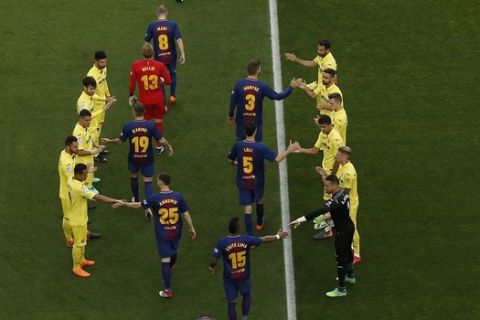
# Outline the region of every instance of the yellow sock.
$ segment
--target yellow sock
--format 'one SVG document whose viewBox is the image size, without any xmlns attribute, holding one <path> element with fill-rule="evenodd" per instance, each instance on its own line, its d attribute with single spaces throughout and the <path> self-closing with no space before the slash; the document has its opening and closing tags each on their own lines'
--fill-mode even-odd
<svg viewBox="0 0 480 320">
<path fill-rule="evenodd" d="M 73 266 L 73 270 L 78 270 L 76 269 L 80 268 L 80 264 L 85 260 L 84 257 L 85 246 L 80 247 L 75 245 L 72 250 Z"/>
<path fill-rule="evenodd" d="M 356 228 L 355 230 L 353 240 L 354 255 L 360 256 L 360 237 L 358 232 Z"/>
<path fill-rule="evenodd" d="M 64 218 L 63 217 L 62 226 L 63 230 L 66 241 L 73 241 L 72 230 L 72 229 L 70 225 L 69 221 Z"/>
</svg>

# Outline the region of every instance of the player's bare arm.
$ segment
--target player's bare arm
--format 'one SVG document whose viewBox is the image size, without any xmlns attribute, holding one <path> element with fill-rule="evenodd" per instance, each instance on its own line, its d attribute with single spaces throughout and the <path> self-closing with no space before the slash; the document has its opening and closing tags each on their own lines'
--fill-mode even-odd
<svg viewBox="0 0 480 320">
<path fill-rule="evenodd" d="M 182 216 L 183 218 L 187 224 L 189 228 L 189 233 L 191 237 L 192 240 L 196 238 L 196 232 L 190 215 L 188 211 L 187 211 L 182 214 Z"/>
<path fill-rule="evenodd" d="M 300 147 L 299 143 L 297 142 L 292 142 L 292 140 L 290 140 L 287 149 L 282 153 L 276 156 L 275 161 L 278 163 L 284 159 L 291 153 L 296 152 Z"/>
<path fill-rule="evenodd" d="M 320 149 L 316 147 L 309 148 L 305 148 L 299 147 L 295 152 L 295 153 L 299 153 L 313 155 L 317 154 L 320 150 Z"/>
<path fill-rule="evenodd" d="M 301 65 L 309 68 L 313 68 L 318 66 L 317 63 L 311 60 L 307 60 L 299 58 L 293 53 L 285 53 L 285 57 L 288 61 L 292 61 L 297 63 Z"/>
<path fill-rule="evenodd" d="M 120 144 L 124 142 L 118 138 L 112 139 L 106 138 L 102 138 L 100 139 L 101 143 L 106 144 Z"/>
<path fill-rule="evenodd" d="M 265 236 L 260 238 L 262 241 L 262 242 L 267 243 L 278 240 L 287 238 L 289 234 L 286 232 L 282 231 L 282 229 L 278 229 L 280 230 L 276 233 L 276 235 Z"/>
<path fill-rule="evenodd" d="M 184 47 L 183 40 L 184 39 L 180 38 L 176 40 L 176 42 L 180 52 L 179 62 L 182 64 L 186 63 L 185 62 L 185 52 Z"/>
<path fill-rule="evenodd" d="M 209 271 L 212 275 L 215 271 L 215 268 L 218 262 L 218 259 L 214 257 L 212 257 L 210 261 L 209 267 Z"/>
<path fill-rule="evenodd" d="M 163 136 L 162 139 L 160 141 L 164 147 L 165 147 L 167 151 L 167 155 L 169 156 L 173 156 L 173 149 L 171 145 Z"/>
</svg>

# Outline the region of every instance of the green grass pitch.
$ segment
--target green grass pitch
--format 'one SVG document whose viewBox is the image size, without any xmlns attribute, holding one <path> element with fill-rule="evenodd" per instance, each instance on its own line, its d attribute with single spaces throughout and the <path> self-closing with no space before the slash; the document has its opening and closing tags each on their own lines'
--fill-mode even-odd
<svg viewBox="0 0 480 320">
<path fill-rule="evenodd" d="M 1 123 L 0 236 L 0 319 L 192 319 L 204 313 L 225 320 L 226 312 L 220 267 L 213 277 L 207 270 L 209 257 L 217 238 L 225 234 L 228 218 L 241 214 L 233 172 L 225 157 L 234 140 L 234 130 L 225 123 L 230 91 L 236 81 L 244 76 L 245 63 L 254 57 L 263 60 L 262 80 L 273 85 L 272 77 L 268 1 L 186 1 L 181 5 L 172 0 L 166 1 L 172 19 L 178 22 L 185 40 L 187 64 L 179 67 L 178 101 L 166 118 L 166 136 L 176 148 L 174 158 L 156 158 L 156 171 L 169 171 L 173 177 L 172 188 L 185 194 L 199 237 L 194 242 L 184 237 L 173 281 L 175 299 L 162 302 L 157 293 L 162 287 L 160 268 L 151 224 L 147 224 L 141 211 L 115 210 L 101 204 L 91 215 L 91 229 L 103 233 L 102 239 L 88 243 L 87 256 L 98 261 L 87 281 L 71 276 L 71 251 L 63 246 L 57 172 L 57 161 L 65 136 L 72 132 L 76 119 L 75 103 L 81 91 L 81 81 L 93 62 L 93 51 L 104 48 L 109 57 L 109 87 L 120 100 L 108 113 L 103 136 L 115 137 L 131 116 L 127 101 L 130 62 L 139 58 L 146 25 L 154 19 L 155 1 L 0 1 L 0 25 Z M 478 209 L 479 116 L 479 25 L 480 5 L 476 2 L 409 1 L 297 1 L 278 1 L 281 52 L 294 52 L 302 58 L 314 57 L 317 38 L 329 37 L 333 42 L 332 50 L 339 66 L 339 85 L 344 94 L 349 118 L 348 143 L 354 150 L 353 162 L 358 169 L 360 197 L 359 220 L 364 264 L 357 268 L 357 283 L 343 300 L 328 300 L 323 293 L 335 287 L 335 266 L 331 242 L 312 242 L 313 229 L 305 225 L 293 234 L 296 294 L 299 320 L 329 318 L 374 319 L 480 319 Z M 251 319 L 286 319 L 282 245 L 277 243 L 259 248 L 252 253 L 253 297 Z M 294 218 L 320 206 L 322 184 L 312 169 L 322 158 L 292 155 L 288 160 L 291 213 Z M 314 103 L 301 92 L 295 92 L 285 102 L 286 136 L 311 147 L 319 131 L 310 122 L 315 113 Z M 126 145 L 111 147 L 110 163 L 99 165 L 100 189 L 104 195 L 128 198 L 130 193 L 126 165 Z M 266 215 L 268 223 L 265 233 L 274 233 L 280 225 L 277 166 L 267 166 Z M 317 73 L 282 59 L 283 84 L 293 77 L 314 79 Z M 273 102 L 265 103 L 265 142 L 274 149 L 276 145 Z"/>
</svg>

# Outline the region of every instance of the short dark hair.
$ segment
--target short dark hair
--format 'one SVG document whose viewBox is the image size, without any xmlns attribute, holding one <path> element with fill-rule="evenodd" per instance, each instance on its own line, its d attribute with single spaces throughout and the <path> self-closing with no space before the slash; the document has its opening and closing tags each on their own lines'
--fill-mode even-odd
<svg viewBox="0 0 480 320">
<path fill-rule="evenodd" d="M 66 137 L 65 142 L 65 146 L 71 145 L 73 142 L 77 142 L 78 141 L 77 137 L 73 136 L 74 135 L 70 135 Z"/>
<path fill-rule="evenodd" d="M 328 74 L 332 76 L 332 77 L 336 76 L 336 71 L 334 69 L 328 68 L 329 69 L 325 69 L 323 72 Z"/>
<path fill-rule="evenodd" d="M 260 66 L 260 60 L 252 60 L 254 61 L 250 61 L 247 66 L 247 71 L 249 75 L 255 75 L 257 72 Z"/>
<path fill-rule="evenodd" d="M 141 102 L 137 101 L 132 105 L 132 107 L 134 112 L 136 116 L 143 116 L 145 111 L 145 107 L 144 106 Z"/>
<path fill-rule="evenodd" d="M 233 234 L 237 233 L 239 228 L 239 219 L 238 217 L 234 217 L 230 219 L 228 227 L 230 233 Z"/>
<path fill-rule="evenodd" d="M 342 96 L 338 93 L 333 93 L 329 95 L 328 98 L 331 99 L 335 100 L 339 103 L 343 102 L 342 101 Z"/>
<path fill-rule="evenodd" d="M 331 45 L 331 43 L 329 39 L 322 39 L 318 41 L 318 45 L 325 47 L 326 49 L 330 49 Z"/>
<path fill-rule="evenodd" d="M 104 59 L 108 58 L 107 57 L 107 56 L 105 52 L 106 51 L 100 50 L 99 50 L 94 53 L 94 57 L 96 61 Z"/>
<path fill-rule="evenodd" d="M 158 180 L 163 182 L 166 186 L 170 185 L 171 181 L 171 176 L 167 173 L 160 173 L 157 178 Z"/>
<path fill-rule="evenodd" d="M 318 124 L 324 124 L 328 125 L 332 124 L 332 120 L 331 120 L 330 116 L 326 115 L 320 115 L 317 120 Z"/>
<path fill-rule="evenodd" d="M 75 165 L 74 169 L 74 173 L 75 175 L 83 173 L 83 171 L 87 169 L 87 165 L 86 165 L 82 163 L 79 163 Z"/>
<path fill-rule="evenodd" d="M 341 184 L 340 183 L 340 182 L 337 176 L 332 174 L 328 176 L 324 179 L 327 181 L 329 181 L 337 185 Z"/>
<path fill-rule="evenodd" d="M 82 82 L 84 87 L 92 86 L 96 88 L 97 84 L 95 79 L 93 77 L 89 76 L 88 76 L 84 78 Z"/>
<path fill-rule="evenodd" d="M 82 109 L 79 113 L 79 118 L 91 117 L 92 115 L 90 111 L 86 109 Z"/>
<path fill-rule="evenodd" d="M 251 136 L 255 133 L 256 127 L 256 125 L 252 122 L 245 124 L 245 132 L 247 136 Z"/>
</svg>

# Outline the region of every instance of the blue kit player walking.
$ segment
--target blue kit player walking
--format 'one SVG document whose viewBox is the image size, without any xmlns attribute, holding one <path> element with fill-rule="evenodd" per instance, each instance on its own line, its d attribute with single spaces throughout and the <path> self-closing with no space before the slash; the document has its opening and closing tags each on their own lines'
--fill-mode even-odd
<svg viewBox="0 0 480 320">
<path fill-rule="evenodd" d="M 173 156 L 173 149 L 166 139 L 162 135 L 154 123 L 144 119 L 144 105 L 139 102 L 135 102 L 132 106 L 133 113 L 135 118 L 124 126 L 119 138 L 114 139 L 102 138 L 101 141 L 106 144 L 111 143 L 121 144 L 128 139 L 130 144 L 128 159 L 128 169 L 130 173 L 130 183 L 133 196 L 133 201 L 139 201 L 139 195 L 138 172 L 141 172 L 144 178 L 145 188 L 145 192 L 146 198 L 153 193 L 152 181 L 154 174 L 154 153 L 153 149 L 155 144 L 152 140 L 153 138 L 161 143 L 166 149 L 169 156 Z"/>
<path fill-rule="evenodd" d="M 236 126 L 236 132 L 237 140 L 241 140 L 245 139 L 245 125 L 249 123 L 254 123 L 257 127 L 256 141 L 263 141 L 262 127 L 263 101 L 264 97 L 276 100 L 281 100 L 289 96 L 294 88 L 298 87 L 301 83 L 301 79 L 293 79 L 285 90 L 279 93 L 264 83 L 258 80 L 261 72 L 260 61 L 252 61 L 247 66 L 248 77 L 237 82 L 231 93 L 230 106 L 227 120 L 229 124 L 233 124 L 235 118 Z M 234 119 L 235 108 L 236 114 Z"/>
<path fill-rule="evenodd" d="M 161 5 L 157 8 L 156 12 L 158 20 L 149 24 L 144 40 L 149 44 L 153 39 L 153 45 L 155 53 L 154 59 L 161 62 L 167 67 L 170 74 L 171 79 L 169 103 L 173 104 L 175 103 L 177 80 L 176 70 L 177 56 L 177 45 L 180 53 L 179 61 L 181 64 L 185 63 L 185 51 L 182 36 L 176 22 L 167 19 L 168 14 L 168 10 L 165 5 Z M 164 90 L 163 85 L 161 90 Z"/>
<path fill-rule="evenodd" d="M 252 204 L 256 202 L 256 210 L 257 218 L 256 231 L 262 231 L 264 224 L 264 209 L 263 200 L 265 177 L 264 160 L 278 163 L 287 157 L 290 153 L 294 152 L 300 147 L 298 142 L 292 143 L 291 140 L 287 150 L 278 155 L 272 151 L 264 144 L 255 140 L 256 126 L 252 123 L 248 123 L 245 127 L 246 140 L 235 142 L 227 158 L 231 164 L 237 167 L 237 175 L 236 182 L 239 192 L 239 199 L 240 205 L 244 206 L 244 216 L 247 233 L 250 235 L 254 235 L 252 217 Z"/>
<path fill-rule="evenodd" d="M 250 272 L 250 249 L 259 245 L 288 237 L 288 233 L 284 232 L 280 229 L 275 236 L 271 236 L 257 237 L 241 235 L 240 230 L 239 217 L 234 217 L 229 222 L 228 230 L 229 228 L 230 235 L 220 238 L 217 243 L 212 256 L 209 268 L 210 273 L 214 273 L 218 260 L 223 256 L 223 279 L 225 295 L 228 303 L 228 320 L 237 320 L 236 309 L 236 301 L 239 291 L 242 296 L 242 320 L 248 319 L 251 301 L 250 293 L 251 289 Z"/>
<path fill-rule="evenodd" d="M 160 297 L 165 298 L 173 298 L 173 293 L 171 283 L 171 272 L 176 262 L 179 248 L 183 225 L 183 219 L 187 223 L 191 238 L 195 240 L 196 232 L 191 217 L 188 211 L 188 207 L 182 195 L 179 193 L 170 189 L 171 176 L 166 173 L 161 173 L 157 179 L 157 183 L 160 189 L 160 192 L 150 196 L 141 202 L 125 203 L 127 202 L 118 203 L 112 207 L 117 208 L 123 206 L 137 209 L 142 208 L 146 211 L 148 220 L 153 216 L 158 252 L 162 262 L 162 276 L 164 283 L 164 290 L 159 292 Z"/>
</svg>

